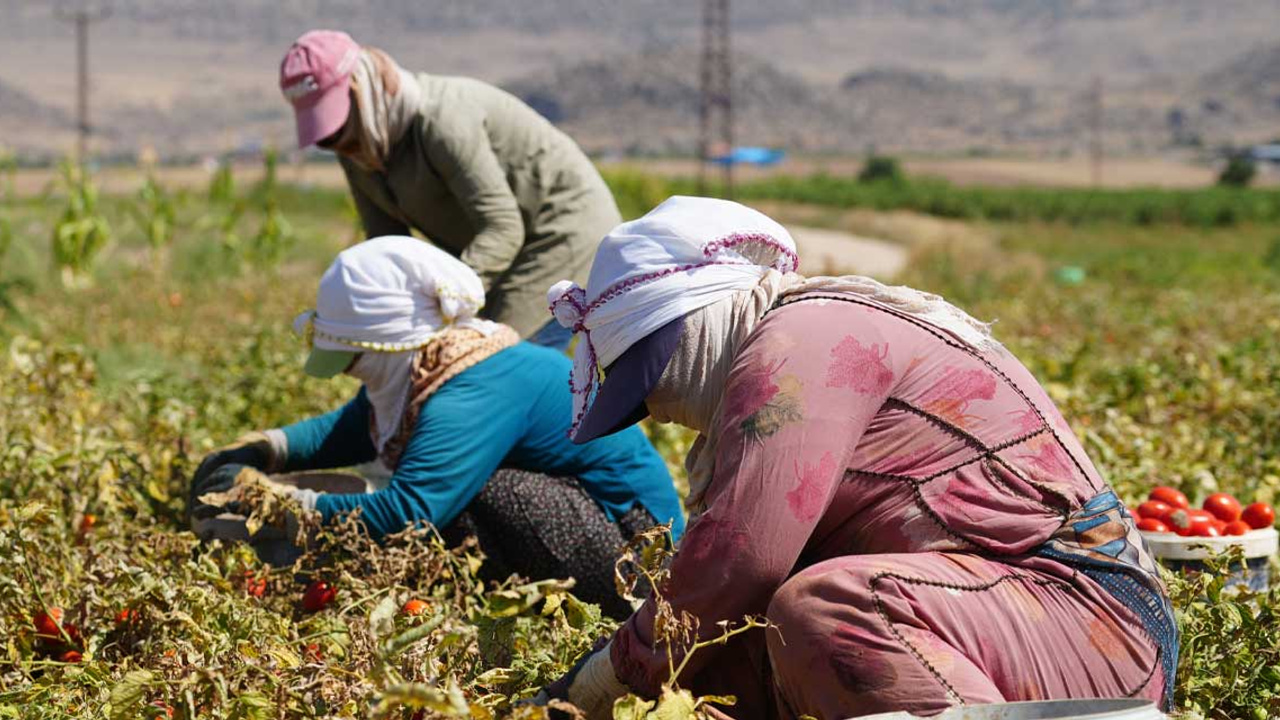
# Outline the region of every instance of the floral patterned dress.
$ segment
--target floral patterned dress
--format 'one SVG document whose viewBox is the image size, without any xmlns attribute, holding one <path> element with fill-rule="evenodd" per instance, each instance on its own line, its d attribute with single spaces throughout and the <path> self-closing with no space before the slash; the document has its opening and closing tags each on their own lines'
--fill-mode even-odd
<svg viewBox="0 0 1280 720">
<path fill-rule="evenodd" d="M 954 704 L 1094 697 L 1141 697 L 1168 706 L 1177 654 L 1177 633 L 1165 590 L 1133 523 L 1046 394 L 1026 369 L 1002 347 L 980 353 L 930 325 L 847 295 L 810 294 L 789 299 L 767 314 L 743 345 L 727 384 L 713 475 L 703 513 L 689 526 L 671 566 L 664 594 L 675 610 L 697 616 L 704 639 L 720 633 L 717 623 L 763 614 L 776 626 L 695 653 L 679 682 L 699 693 L 737 695 L 732 717 L 846 717 L 896 710 L 935 714 Z M 653 694 L 670 678 L 667 648 L 654 638 L 655 604 L 650 600 L 616 633 L 610 656 L 621 680 L 640 693 Z"/>
</svg>

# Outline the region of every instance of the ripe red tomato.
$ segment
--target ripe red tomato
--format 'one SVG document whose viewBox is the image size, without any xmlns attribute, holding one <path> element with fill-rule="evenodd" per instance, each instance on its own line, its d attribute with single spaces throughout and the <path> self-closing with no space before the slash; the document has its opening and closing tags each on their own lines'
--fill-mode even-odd
<svg viewBox="0 0 1280 720">
<path fill-rule="evenodd" d="M 58 656 L 58 661 L 65 663 L 79 663 L 82 659 L 82 653 L 76 650 L 66 650 Z"/>
<path fill-rule="evenodd" d="M 1162 520 L 1171 512 L 1176 508 L 1165 502 L 1154 500 L 1149 500 L 1141 504 L 1137 510 L 1138 517 Z"/>
<path fill-rule="evenodd" d="M 1245 521 L 1237 520 L 1226 524 L 1223 534 L 1229 536 L 1243 536 L 1251 530 L 1250 526 Z"/>
<path fill-rule="evenodd" d="M 80 534 L 85 534 L 92 530 L 96 524 L 96 516 L 87 512 L 82 518 L 78 529 Z"/>
<path fill-rule="evenodd" d="M 1176 509 L 1168 516 L 1166 521 L 1179 536 L 1189 536 L 1197 534 L 1197 529 L 1203 526 L 1211 525 L 1213 518 L 1207 511 L 1194 509 Z"/>
<path fill-rule="evenodd" d="M 1168 525 L 1160 519 L 1154 518 L 1142 518 L 1137 524 L 1139 531 L 1158 533 L 1168 533 L 1172 531 Z"/>
<path fill-rule="evenodd" d="M 1210 524 L 1197 525 L 1193 532 L 1194 535 L 1200 537 L 1221 537 L 1223 533 L 1215 524 L 1209 523 Z"/>
<path fill-rule="evenodd" d="M 245 570 L 242 575 L 244 583 L 244 590 L 247 595 L 257 598 L 261 598 L 265 595 L 267 586 L 266 578 L 259 578 L 250 570 Z"/>
<path fill-rule="evenodd" d="M 337 594 L 337 589 L 321 579 L 310 582 L 304 593 L 302 600 L 302 606 L 305 612 L 318 612 L 333 602 Z"/>
<path fill-rule="evenodd" d="M 1164 486 L 1160 486 L 1153 489 L 1149 495 L 1149 500 L 1161 501 L 1170 505 L 1176 508 L 1189 508 L 1189 503 L 1187 497 L 1181 492 L 1171 487 Z"/>
<path fill-rule="evenodd" d="M 1239 519 L 1241 512 L 1241 504 L 1232 496 L 1225 493 L 1215 493 L 1206 498 L 1202 507 L 1224 523 L 1228 523 Z"/>
<path fill-rule="evenodd" d="M 304 655 L 308 662 L 318 663 L 323 661 L 323 651 L 318 643 L 308 643 L 305 648 Z"/>
<path fill-rule="evenodd" d="M 403 613 L 410 616 L 416 616 L 421 614 L 429 608 L 429 604 L 423 600 L 414 598 L 405 603 L 402 609 Z"/>
<path fill-rule="evenodd" d="M 1240 519 L 1254 529 L 1263 529 L 1272 527 L 1275 522 L 1275 511 L 1268 503 L 1255 502 L 1244 509 Z"/>
<path fill-rule="evenodd" d="M 58 607 L 50 606 L 47 611 L 38 611 L 32 621 L 39 639 L 61 639 L 60 627 L 63 619 L 63 610 Z"/>
</svg>

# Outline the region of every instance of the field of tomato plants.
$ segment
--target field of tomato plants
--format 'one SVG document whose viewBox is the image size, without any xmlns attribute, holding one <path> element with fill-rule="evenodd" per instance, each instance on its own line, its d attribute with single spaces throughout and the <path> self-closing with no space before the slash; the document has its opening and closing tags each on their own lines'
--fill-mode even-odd
<svg viewBox="0 0 1280 720">
<path fill-rule="evenodd" d="M 207 188 L 175 189 L 150 181 L 134 195 L 101 196 L 70 168 L 62 181 L 37 197 L 0 197 L 0 687 L 0 717 L 541 717 L 543 711 L 514 705 L 566 670 L 611 624 L 559 583 L 480 584 L 474 549 L 447 550 L 428 533 L 407 534 L 377 547 L 346 526 L 292 568 L 270 570 L 244 548 L 202 548 L 185 529 L 186 480 L 205 452 L 249 429 L 271 427 L 329 409 L 355 391 L 350 381 L 314 381 L 300 371 L 306 348 L 288 330 L 293 314 L 311 304 L 318 276 L 335 253 L 357 237 L 351 205 L 339 192 L 244 182 L 220 172 Z M 974 222 L 973 241 L 918 246 L 905 282 L 944 294 L 980 317 L 997 320 L 996 332 L 1045 383 L 1112 484 L 1135 507 L 1157 484 L 1177 488 L 1197 505 L 1214 493 L 1231 493 L 1247 503 L 1280 501 L 1280 231 L 1269 216 L 1217 228 L 1160 216 L 1143 225 L 1105 215 L 1085 224 L 1034 219 Z M 1280 589 L 1252 595 L 1225 590 L 1225 571 L 1172 579 L 1184 634 L 1178 705 L 1189 717 L 1258 718 L 1280 715 Z M 627 176 L 611 178 L 627 213 L 640 212 L 670 189 L 663 181 Z M 688 436 L 667 428 L 653 428 L 658 445 L 676 468 Z M 693 717 L 692 699 L 672 693 L 661 717 Z M 632 703 L 625 717 L 646 717 L 643 703 Z"/>
</svg>

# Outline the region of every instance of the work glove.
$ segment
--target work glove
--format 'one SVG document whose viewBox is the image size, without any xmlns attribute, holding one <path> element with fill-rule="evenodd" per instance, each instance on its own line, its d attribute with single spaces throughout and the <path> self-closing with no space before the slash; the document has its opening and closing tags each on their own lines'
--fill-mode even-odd
<svg viewBox="0 0 1280 720">
<path fill-rule="evenodd" d="M 283 434 L 278 431 L 254 432 L 242 436 L 233 443 L 218 449 L 206 456 L 197 469 L 192 480 L 190 492 L 191 506 L 197 505 L 195 500 L 209 491 L 210 479 L 219 468 L 229 465 L 248 466 L 269 474 L 281 470 L 285 463 L 287 452 L 284 447 Z M 277 432 L 280 437 L 276 439 L 270 436 Z"/>
<path fill-rule="evenodd" d="M 296 502 L 304 512 L 314 511 L 318 492 L 275 481 L 255 468 L 232 464 L 220 467 L 206 478 L 204 490 L 197 498 L 191 514 L 194 519 L 202 520 L 222 514 L 248 515 L 258 508 L 270 514 L 275 507 L 286 507 L 272 500 L 287 498 Z"/>
<path fill-rule="evenodd" d="M 207 492 L 196 498 L 191 514 L 191 528 L 204 541 L 248 542 L 263 561 L 277 567 L 291 565 L 310 544 L 310 534 L 318 525 L 318 518 L 314 512 L 318 492 L 277 481 L 248 466 L 224 465 L 209 476 L 206 484 Z"/>
<path fill-rule="evenodd" d="M 586 655 L 564 677 L 542 690 L 533 700 L 534 705 L 547 705 L 553 700 L 567 701 L 584 713 L 586 720 L 612 720 L 614 703 L 629 693 L 630 689 L 616 677 L 610 656 L 611 640 Z"/>
</svg>

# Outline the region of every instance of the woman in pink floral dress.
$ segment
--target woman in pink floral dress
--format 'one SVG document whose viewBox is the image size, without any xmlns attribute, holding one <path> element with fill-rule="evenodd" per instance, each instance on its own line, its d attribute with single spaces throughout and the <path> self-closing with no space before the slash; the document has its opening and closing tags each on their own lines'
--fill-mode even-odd
<svg viewBox="0 0 1280 720">
<path fill-rule="evenodd" d="M 702 433 L 689 459 L 692 518 L 661 591 L 674 610 L 696 616 L 702 640 L 722 633 L 719 623 L 762 614 L 774 625 L 695 652 L 678 680 L 697 694 L 735 694 L 731 717 L 840 718 L 896 710 L 935 714 L 952 705 L 1066 698 L 1139 697 L 1170 705 L 1178 635 L 1165 591 L 1131 519 L 1033 376 L 976 321 L 935 296 L 858 277 L 806 279 L 797 275 L 794 245 L 783 227 L 753 210 L 725 201 L 674 197 L 644 218 L 618 227 L 601 245 L 586 290 L 561 282 L 549 295 L 559 321 L 580 334 L 573 389 L 577 394 L 574 440 L 585 441 L 644 417 L 679 422 Z M 670 649 L 655 633 L 655 603 L 649 601 L 553 691 L 599 717 L 626 691 L 653 697 L 671 678 Z"/>
</svg>

